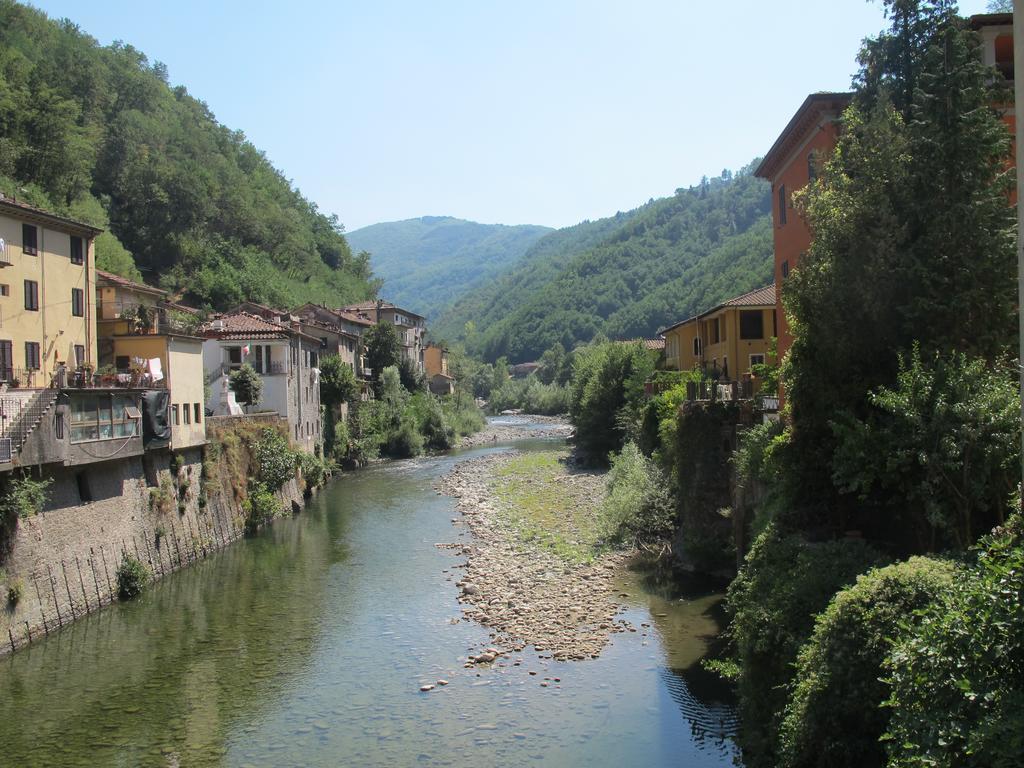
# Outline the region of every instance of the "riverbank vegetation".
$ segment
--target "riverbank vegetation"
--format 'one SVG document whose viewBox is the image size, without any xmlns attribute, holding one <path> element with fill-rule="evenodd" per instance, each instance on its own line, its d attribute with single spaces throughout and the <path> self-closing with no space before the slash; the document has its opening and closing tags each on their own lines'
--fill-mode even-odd
<svg viewBox="0 0 1024 768">
<path fill-rule="evenodd" d="M 1011 355 L 1015 345 L 1014 212 L 1008 204 L 1010 135 L 993 105 L 1004 101 L 1000 80 L 979 62 L 977 37 L 946 2 L 894 2 L 885 2 L 892 28 L 864 45 L 853 102 L 844 114 L 836 152 L 819 160 L 817 179 L 796 198 L 816 238 L 789 279 L 783 296 L 795 339 L 782 372 L 789 417 L 784 431 L 752 433 L 741 449 L 742 464 L 763 486 L 753 525 L 759 533 L 730 592 L 731 636 L 737 659 L 745 760 L 750 767 L 1015 765 L 1021 754 L 1023 586 L 1020 581 L 1020 403 Z M 1006 666 L 1000 673 L 991 664 L 997 655 Z"/>
<path fill-rule="evenodd" d="M 728 591 L 730 659 L 715 666 L 738 683 L 745 764 L 753 768 L 1015 765 L 1021 754 L 1024 641 L 1024 527 L 1020 515 L 1020 403 L 1015 363 L 1014 212 L 1011 206 L 1010 134 L 993 105 L 1005 102 L 999 79 L 979 62 L 977 36 L 946 2 L 885 2 L 892 28 L 864 45 L 856 88 L 833 156 L 813 158 L 817 178 L 794 198 L 816 237 L 790 276 L 783 297 L 795 340 L 780 372 L 788 403 L 783 422 L 740 429 L 738 446 L 728 438 L 743 421 L 738 403 L 687 403 L 687 374 L 662 383 L 638 345 L 593 344 L 575 351 L 570 410 L 581 455 L 596 463 L 629 461 L 619 513 L 627 520 L 642 518 L 653 466 L 661 473 L 660 488 L 667 489 L 675 555 L 700 571 L 728 567 L 735 543 L 753 540 Z M 735 519 L 733 490 L 750 511 Z"/>
</svg>

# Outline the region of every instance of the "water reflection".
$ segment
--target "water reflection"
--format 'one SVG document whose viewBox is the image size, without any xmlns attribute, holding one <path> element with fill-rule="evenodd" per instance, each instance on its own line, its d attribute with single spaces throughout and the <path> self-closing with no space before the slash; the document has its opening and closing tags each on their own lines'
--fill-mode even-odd
<svg viewBox="0 0 1024 768">
<path fill-rule="evenodd" d="M 620 635 L 599 660 L 579 664 L 557 663 L 524 652 L 522 665 L 465 671 L 459 658 L 489 641 L 486 629 L 462 620 L 454 586 L 461 558 L 433 544 L 459 540 L 464 528 L 450 525 L 454 505 L 431 485 L 456 459 L 445 456 L 384 466 L 343 477 L 302 514 L 160 582 L 135 603 L 112 606 L 13 656 L 0 660 L 0 763 L 21 766 L 281 766 L 392 765 L 515 766 L 534 761 L 549 766 L 632 765 L 731 766 L 731 707 L 725 694 L 697 665 L 718 631 L 717 594 L 683 600 L 657 591 L 650 595 L 635 575 L 622 589 L 631 595 L 628 617 L 642 632 Z M 450 685 L 426 695 L 419 693 L 419 684 L 445 678 Z M 525 450 L 550 444 L 526 442 Z"/>
</svg>

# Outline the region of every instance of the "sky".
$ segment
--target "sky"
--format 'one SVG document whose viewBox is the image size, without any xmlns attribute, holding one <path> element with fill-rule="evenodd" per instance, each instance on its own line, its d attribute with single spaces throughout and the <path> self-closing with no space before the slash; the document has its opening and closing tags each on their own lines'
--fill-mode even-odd
<svg viewBox="0 0 1024 768">
<path fill-rule="evenodd" d="M 862 0 L 734 0 L 729 3 L 689 0 L 518 0 L 514 2 L 356 0 L 179 0 L 161 3 L 133 0 L 36 0 L 31 3 L 54 18 L 67 17 L 105 45 L 121 39 L 168 66 L 170 81 L 206 102 L 221 123 L 243 132 L 320 210 L 337 214 L 349 232 L 374 223 L 431 215 L 448 215 L 488 223 L 566 226 L 628 210 L 728 169 L 738 170 L 765 153 L 809 92 L 848 89 L 861 40 L 885 27 L 881 3 Z M 985 12 L 986 0 L 963 0 L 962 14 Z"/>
</svg>

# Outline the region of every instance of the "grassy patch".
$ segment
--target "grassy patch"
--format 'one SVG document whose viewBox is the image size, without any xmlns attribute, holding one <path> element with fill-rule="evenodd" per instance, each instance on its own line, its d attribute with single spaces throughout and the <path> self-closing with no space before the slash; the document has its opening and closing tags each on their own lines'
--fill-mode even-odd
<svg viewBox="0 0 1024 768">
<path fill-rule="evenodd" d="M 490 489 L 500 511 L 509 523 L 517 539 L 525 546 L 544 547 L 570 563 L 585 563 L 591 561 L 605 548 L 601 540 L 598 508 L 603 495 L 603 481 L 587 473 L 578 474 L 568 470 L 564 462 L 569 453 L 563 450 L 522 454 L 497 469 L 490 484 Z"/>
</svg>

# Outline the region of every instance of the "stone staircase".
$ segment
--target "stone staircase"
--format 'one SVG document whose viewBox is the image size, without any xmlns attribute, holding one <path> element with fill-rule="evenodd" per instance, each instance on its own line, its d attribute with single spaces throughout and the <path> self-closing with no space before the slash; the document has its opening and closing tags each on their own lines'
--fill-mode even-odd
<svg viewBox="0 0 1024 768">
<path fill-rule="evenodd" d="M 59 391 L 55 389 L 42 389 L 44 390 L 0 391 L 0 463 L 7 463 L 18 454 L 29 437 L 39 425 L 58 399 Z"/>
</svg>

